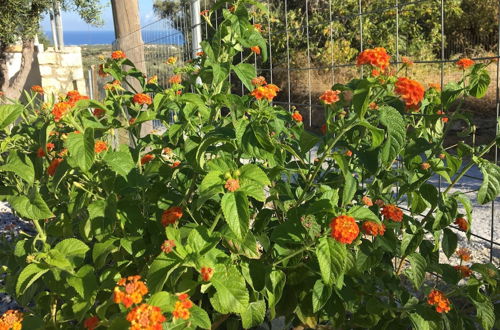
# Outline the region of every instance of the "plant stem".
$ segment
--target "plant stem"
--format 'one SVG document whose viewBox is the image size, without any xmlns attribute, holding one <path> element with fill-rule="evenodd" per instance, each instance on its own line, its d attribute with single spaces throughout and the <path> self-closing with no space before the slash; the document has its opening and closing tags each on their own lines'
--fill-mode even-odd
<svg viewBox="0 0 500 330">
<path fill-rule="evenodd" d="M 276 261 L 278 262 L 273 263 L 273 267 L 274 267 L 295 256 L 305 251 L 309 250 L 310 246 L 306 246 L 296 251 L 280 260 Z"/>
<path fill-rule="evenodd" d="M 216 227 L 222 215 L 222 211 L 220 210 L 215 219 L 214 220 L 214 221 L 209 231 L 210 234 L 212 234 Z"/>
</svg>

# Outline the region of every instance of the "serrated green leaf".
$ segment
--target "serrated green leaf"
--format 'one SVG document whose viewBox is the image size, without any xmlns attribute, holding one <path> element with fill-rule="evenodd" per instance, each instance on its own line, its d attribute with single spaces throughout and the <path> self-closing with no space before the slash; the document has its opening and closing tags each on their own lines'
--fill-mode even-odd
<svg viewBox="0 0 500 330">
<path fill-rule="evenodd" d="M 68 161 L 71 166 L 78 167 L 83 171 L 88 171 L 93 164 L 95 155 L 94 148 L 95 141 L 94 140 L 94 130 L 90 128 L 87 128 L 84 133 L 70 133 L 65 143 L 70 155 Z"/>
<path fill-rule="evenodd" d="M 444 230 L 443 228 L 442 248 L 445 255 L 449 258 L 452 256 L 456 249 L 458 244 L 458 239 L 456 234 L 451 230 L 447 228 L 445 228 Z"/>
<path fill-rule="evenodd" d="M 95 273 L 95 269 L 90 265 L 84 265 L 79 269 L 75 275 L 67 278 L 68 284 L 79 294 L 82 299 L 89 299 L 98 288 L 97 279 Z"/>
<path fill-rule="evenodd" d="M 243 313 L 247 309 L 249 302 L 249 297 L 244 278 L 235 266 L 218 264 L 215 268 L 214 274 L 211 281 L 217 292 L 210 298 L 211 303 L 215 310 L 222 314 L 233 313 Z"/>
<path fill-rule="evenodd" d="M 258 186 L 263 187 L 267 185 L 270 185 L 271 183 L 268 177 L 264 171 L 258 166 L 254 164 L 247 164 L 238 169 L 240 170 L 240 174 L 239 178 L 250 181 L 255 182 Z"/>
<path fill-rule="evenodd" d="M 201 308 L 196 305 L 192 305 L 194 306 L 190 309 L 190 322 L 195 326 L 204 329 L 210 329 L 211 327 L 211 322 L 208 314 L 205 310 Z"/>
<path fill-rule="evenodd" d="M 71 261 L 74 266 L 79 266 L 84 260 L 87 252 L 89 248 L 86 244 L 79 240 L 74 238 L 68 238 L 58 243 L 54 248 L 63 254 L 67 259 Z"/>
<path fill-rule="evenodd" d="M 385 166 L 390 166 L 405 146 L 406 134 L 406 127 L 404 119 L 398 111 L 391 107 L 383 106 L 380 110 L 380 123 L 386 127 L 387 133 L 386 142 L 382 145 L 381 154 L 381 160 Z"/>
<path fill-rule="evenodd" d="M 321 237 L 316 248 L 316 253 L 323 282 L 328 286 L 332 286 L 338 283 L 338 281 L 344 273 L 346 255 L 347 253 L 346 246 L 329 237 Z"/>
<path fill-rule="evenodd" d="M 245 193 L 240 191 L 233 192 L 229 192 L 224 195 L 221 200 L 221 207 L 225 218 L 230 228 L 239 240 L 243 240 L 243 239 L 249 230 L 249 216 L 250 218 L 248 200 Z"/>
<path fill-rule="evenodd" d="M 35 172 L 34 168 L 33 163 L 30 158 L 26 155 L 18 153 L 18 152 L 14 150 L 9 152 L 6 164 L 0 167 L 0 172 L 5 171 L 12 172 L 30 184 L 34 183 L 35 176 Z"/>
<path fill-rule="evenodd" d="M 21 115 L 24 109 L 24 107 L 20 104 L 8 104 L 6 105 L 0 105 L 0 130 L 2 130 L 8 126 L 9 125 L 15 122 Z"/>
<path fill-rule="evenodd" d="M 260 325 L 264 321 L 266 312 L 266 305 L 264 300 L 260 300 L 255 302 L 250 303 L 245 311 L 241 314 L 242 324 L 243 328 L 247 329 L 256 326 Z"/>
<path fill-rule="evenodd" d="M 488 72 L 484 68 L 476 69 L 476 66 L 472 71 L 469 82 L 469 92 L 471 96 L 478 98 L 483 98 L 486 93 L 488 89 L 491 79 Z"/>
<path fill-rule="evenodd" d="M 368 208 L 363 206 L 359 206 L 355 206 L 350 209 L 349 208 L 348 214 L 353 217 L 357 220 L 369 220 L 374 221 L 378 223 L 382 223 L 379 217 Z"/>
<path fill-rule="evenodd" d="M 20 195 L 22 196 L 11 196 L 7 199 L 16 212 L 20 214 L 24 218 L 35 220 L 48 219 L 54 217 L 54 215 L 49 208 L 45 202 L 42 198 L 38 191 L 33 188 L 30 192 L 28 196 Z"/>
<path fill-rule="evenodd" d="M 127 176 L 132 170 L 136 165 L 132 157 L 128 148 L 123 148 L 123 150 L 117 151 L 108 151 L 104 157 L 104 160 L 109 167 L 118 174 L 126 178 Z"/>
<path fill-rule="evenodd" d="M 410 264 L 410 268 L 406 272 L 407 276 L 411 281 L 415 289 L 419 289 L 421 286 L 425 278 L 425 272 L 427 264 L 425 258 L 418 253 L 413 253 L 407 257 Z"/>
<path fill-rule="evenodd" d="M 15 290 L 17 295 L 22 295 L 33 283 L 47 272 L 50 270 L 45 268 L 38 264 L 29 264 L 22 270 L 17 279 Z"/>
<path fill-rule="evenodd" d="M 326 286 L 323 282 L 322 280 L 317 280 L 314 285 L 312 295 L 312 302 L 313 312 L 315 313 L 321 310 L 325 305 L 330 297 L 332 293 L 332 287 L 330 286 Z"/>
<path fill-rule="evenodd" d="M 235 66 L 231 66 L 232 70 L 233 70 L 244 85 L 249 91 L 253 91 L 254 87 L 251 82 L 253 78 L 255 78 L 257 74 L 254 65 L 247 63 L 239 63 L 239 64 Z"/>
<path fill-rule="evenodd" d="M 480 160 L 478 164 L 479 168 L 483 175 L 483 181 L 478 192 L 477 197 L 477 201 L 481 204 L 485 204 L 492 201 L 499 195 L 500 191 L 500 167 L 496 165 L 485 160 Z"/>
</svg>

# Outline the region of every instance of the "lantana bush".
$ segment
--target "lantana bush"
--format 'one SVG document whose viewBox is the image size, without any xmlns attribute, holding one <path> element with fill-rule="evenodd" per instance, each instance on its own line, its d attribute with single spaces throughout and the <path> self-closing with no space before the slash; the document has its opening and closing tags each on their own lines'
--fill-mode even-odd
<svg viewBox="0 0 500 330">
<path fill-rule="evenodd" d="M 0 199 L 8 201 L 18 215 L 33 224 L 34 234 L 23 232 L 12 241 L 3 241 L 1 251 L 6 290 L 23 308 L 6 312 L 0 319 L 0 329 L 237 329 L 254 327 L 281 317 L 287 327 L 343 329 L 450 329 L 493 328 L 499 309 L 498 270 L 494 265 L 476 263 L 469 251 L 458 245 L 458 230 L 469 236 L 473 227 L 472 204 L 467 195 L 451 189 L 475 165 L 484 175 L 476 200 L 483 204 L 493 201 L 500 192 L 500 167 L 483 158 L 500 140 L 493 136 L 489 145 L 471 146 L 460 142 L 455 149 L 444 148 L 445 137 L 456 122 L 464 124 L 463 136 L 471 134 L 469 114 L 461 107 L 466 97 L 484 97 L 490 81 L 485 64 L 463 59 L 456 63 L 461 81 L 427 87 L 403 74 L 413 62 L 405 58 L 401 65 L 391 64 L 391 56 L 381 47 L 360 52 L 356 63 L 363 68 L 364 78 L 333 86 L 320 97 L 326 120 L 319 135 L 304 129 L 301 109 L 292 112 L 273 104 L 281 89 L 257 74 L 253 59 L 267 60 L 267 48 L 261 25 L 250 23 L 253 12 L 265 13 L 266 8 L 253 0 L 238 0 L 227 9 L 217 8 L 201 13 L 210 25 L 212 13 L 222 9 L 223 17 L 211 40 L 202 42 L 202 50 L 192 62 L 179 66 L 176 58 L 164 59 L 176 71 L 167 90 L 158 85 L 156 76 L 144 77 L 122 51 L 115 51 L 101 66 L 100 74 L 108 79 L 103 100 L 92 100 L 72 90 L 62 97 L 46 95 L 40 85 L 27 92 L 27 104 L 5 99 L 0 107 Z M 153 120 L 159 120 L 166 129 L 144 133 L 143 126 Z M 247 88 L 245 95 L 232 94 L 231 84 L 238 80 Z M 438 189 L 428 181 L 436 174 L 443 179 L 443 189 Z"/>
</svg>

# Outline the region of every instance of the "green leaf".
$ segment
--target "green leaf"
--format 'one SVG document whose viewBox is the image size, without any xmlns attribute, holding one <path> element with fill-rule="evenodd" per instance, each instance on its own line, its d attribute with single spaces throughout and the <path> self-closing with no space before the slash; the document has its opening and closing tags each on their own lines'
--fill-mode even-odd
<svg viewBox="0 0 500 330">
<path fill-rule="evenodd" d="M 221 193 L 223 191 L 222 186 L 225 182 L 223 177 L 224 173 L 220 171 L 216 170 L 215 171 L 211 171 L 207 173 L 207 174 L 203 179 L 199 187 L 200 192 L 203 192 L 208 190 L 214 187 L 220 186 Z"/>
<path fill-rule="evenodd" d="M 479 169 L 480 169 L 483 175 L 483 181 L 478 192 L 477 197 L 477 201 L 481 204 L 485 204 L 492 201 L 499 195 L 500 191 L 500 167 L 488 161 L 480 159 L 478 162 Z"/>
<path fill-rule="evenodd" d="M 266 305 L 264 300 L 260 300 L 255 302 L 250 303 L 245 311 L 241 314 L 242 324 L 243 328 L 247 329 L 253 327 L 260 325 L 264 321 L 266 312 Z"/>
<path fill-rule="evenodd" d="M 173 311 L 175 303 L 179 299 L 174 295 L 164 291 L 160 291 L 153 294 L 149 299 L 148 304 L 155 306 L 160 308 L 162 312 L 169 312 Z"/>
<path fill-rule="evenodd" d="M 492 330 L 495 323 L 495 317 L 494 308 L 492 303 L 488 297 L 474 290 L 469 296 L 477 311 L 476 316 L 485 330 Z"/>
<path fill-rule="evenodd" d="M 343 276 L 346 256 L 347 255 L 346 246 L 328 237 L 321 237 L 316 248 L 316 253 L 323 282 L 328 286 L 331 286 L 338 283 L 339 279 Z"/>
<path fill-rule="evenodd" d="M 372 136 L 372 142 L 371 149 L 374 149 L 381 145 L 384 140 L 385 134 L 384 130 L 376 127 L 364 120 L 362 120 L 357 124 L 364 127 L 368 129 Z"/>
<path fill-rule="evenodd" d="M 462 86 L 454 82 L 450 82 L 452 83 L 447 83 L 442 92 L 441 97 L 443 105 L 443 108 L 448 109 L 451 104 L 462 94 L 463 90 Z"/>
<path fill-rule="evenodd" d="M 7 199 L 16 212 L 20 214 L 24 218 L 35 220 L 48 219 L 54 217 L 54 215 L 49 208 L 45 202 L 42 198 L 38 191 L 37 192 L 34 188 L 29 192 L 28 196 L 20 195 L 22 196 L 11 196 Z"/>
<path fill-rule="evenodd" d="M 50 270 L 45 268 L 38 264 L 29 264 L 22 270 L 17 279 L 15 290 L 17 295 L 22 295 L 33 283 L 47 272 Z"/>
<path fill-rule="evenodd" d="M 239 63 L 239 64 L 235 66 L 231 66 L 231 67 L 241 81 L 249 91 L 253 91 L 254 87 L 251 82 L 251 80 L 257 76 L 257 74 L 254 65 L 247 63 Z"/>
<path fill-rule="evenodd" d="M 424 234 L 423 230 L 419 229 L 415 234 L 412 234 L 405 231 L 403 234 L 402 242 L 401 243 L 401 253 L 403 257 L 412 254 L 418 247 L 422 241 L 424 236 Z"/>
<path fill-rule="evenodd" d="M 247 309 L 249 302 L 249 297 L 244 278 L 235 266 L 218 264 L 215 268 L 214 274 L 211 281 L 217 292 L 210 298 L 211 303 L 215 310 L 222 314 L 235 313 L 243 313 Z"/>
<path fill-rule="evenodd" d="M 73 288 L 74 288 L 81 298 L 85 299 L 89 299 L 98 288 L 97 279 L 95 273 L 95 269 L 90 265 L 83 265 L 78 271 L 75 276 L 68 277 L 67 280 L 68 284 Z"/>
<path fill-rule="evenodd" d="M 328 286 L 324 286 L 326 285 L 321 280 L 317 280 L 314 285 L 312 295 L 312 302 L 313 312 L 315 313 L 323 309 L 323 308 L 326 304 L 332 293 L 332 287 Z"/>
<path fill-rule="evenodd" d="M 84 260 L 87 252 L 89 248 L 86 244 L 79 240 L 74 238 L 69 238 L 60 242 L 56 245 L 54 249 L 55 249 L 62 253 L 67 259 L 71 261 L 74 266 L 79 266 Z"/>
<path fill-rule="evenodd" d="M 352 103 L 355 111 L 361 119 L 363 118 L 368 108 L 369 102 L 369 98 L 371 87 L 369 82 L 363 79 L 356 87 L 353 94 Z"/>
<path fill-rule="evenodd" d="M 320 139 L 318 136 L 305 130 L 301 134 L 299 143 L 301 152 L 303 154 L 307 153 L 310 149 L 316 145 Z"/>
<path fill-rule="evenodd" d="M 87 172 L 93 164 L 95 155 L 94 150 L 94 130 L 90 128 L 87 128 L 84 134 L 80 133 L 70 133 L 66 141 L 66 146 L 68 150 L 70 155 L 68 161 L 71 166 L 78 167 L 83 171 Z"/>
<path fill-rule="evenodd" d="M 108 151 L 104 157 L 104 161 L 110 168 L 112 170 L 118 174 L 126 178 L 129 173 L 136 167 L 135 163 L 127 147 L 122 149 L 119 151 Z"/>
<path fill-rule="evenodd" d="M 398 111 L 391 107 L 385 106 L 380 108 L 380 123 L 386 127 L 387 131 L 387 136 L 386 141 L 383 145 L 381 151 L 381 160 L 385 166 L 390 166 L 405 146 L 406 134 L 406 127 L 404 119 Z"/>
<path fill-rule="evenodd" d="M 469 91 L 470 95 L 475 97 L 480 98 L 484 97 L 488 89 L 488 87 L 491 81 L 489 74 L 485 68 L 476 69 L 480 67 L 474 67 L 471 74 L 469 82 Z"/>
<path fill-rule="evenodd" d="M 413 253 L 407 257 L 410 263 L 411 267 L 406 270 L 406 274 L 411 281 L 416 290 L 420 288 L 425 278 L 425 272 L 427 264 L 425 258 L 418 253 Z"/>
<path fill-rule="evenodd" d="M 272 184 L 271 183 L 268 177 L 264 171 L 258 166 L 254 164 L 248 164 L 243 166 L 239 169 L 241 174 L 239 178 L 242 179 L 254 182 L 259 186 L 262 187 L 268 185 Z"/>
<path fill-rule="evenodd" d="M 14 150 L 9 153 L 6 164 L 0 167 L 0 172 L 5 171 L 12 172 L 30 184 L 33 184 L 35 179 L 35 173 L 33 163 L 30 158 L 26 155 L 18 153 L 18 152 Z"/>
<path fill-rule="evenodd" d="M 348 173 L 344 175 L 345 183 L 344 188 L 343 186 L 342 201 L 342 206 L 345 207 L 351 202 L 357 190 L 357 180 L 349 173 Z"/>
<path fill-rule="evenodd" d="M 268 302 L 268 306 L 270 310 L 271 319 L 275 319 L 275 307 L 281 299 L 283 291 L 286 281 L 286 277 L 285 273 L 280 270 L 272 270 L 266 278 L 265 283 L 265 291 L 267 296 Z"/>
<path fill-rule="evenodd" d="M 458 241 L 457 235 L 451 230 L 447 228 L 445 228 L 444 230 L 443 228 L 442 248 L 444 253 L 448 258 L 449 259 L 457 249 Z"/>
<path fill-rule="evenodd" d="M 357 220 L 369 220 L 377 222 L 377 223 L 381 223 L 381 221 L 379 217 L 368 208 L 367 207 L 359 206 L 355 206 L 350 209 L 349 208 L 348 214 L 353 217 Z"/>
<path fill-rule="evenodd" d="M 23 112 L 24 108 L 21 104 L 10 104 L 6 105 L 0 105 L 0 130 L 2 130 L 8 126 L 9 125 L 15 122 Z"/>
<path fill-rule="evenodd" d="M 245 193 L 238 191 L 226 193 L 222 198 L 221 203 L 221 207 L 226 221 L 231 229 L 238 239 L 243 240 L 246 234 L 249 230 L 249 207 L 248 200 Z"/>
<path fill-rule="evenodd" d="M 196 305 L 192 305 L 194 306 L 190 309 L 190 322 L 195 326 L 204 329 L 211 329 L 211 322 L 208 313 L 203 309 Z"/>
</svg>

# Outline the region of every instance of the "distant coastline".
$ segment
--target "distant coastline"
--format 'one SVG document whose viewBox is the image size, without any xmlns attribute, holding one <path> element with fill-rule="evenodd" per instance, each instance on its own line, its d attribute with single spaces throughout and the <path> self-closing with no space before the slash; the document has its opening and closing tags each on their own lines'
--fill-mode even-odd
<svg viewBox="0 0 500 330">
<path fill-rule="evenodd" d="M 64 30 L 64 43 L 69 46 L 96 45 L 109 45 L 113 43 L 115 39 L 114 31 L 97 30 L 89 31 L 68 31 Z M 142 35 L 143 39 L 146 44 L 167 44 L 180 45 L 184 43 L 184 39 L 183 34 L 179 31 L 171 29 L 164 30 L 143 30 Z M 52 41 L 52 31 L 44 31 L 47 38 Z"/>
</svg>

